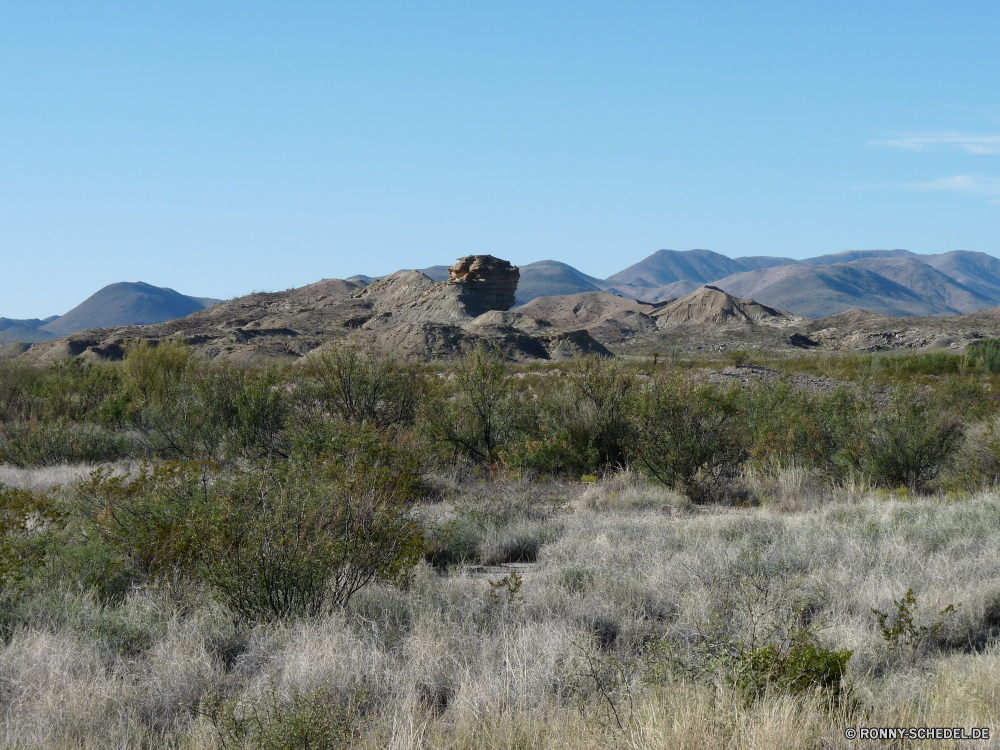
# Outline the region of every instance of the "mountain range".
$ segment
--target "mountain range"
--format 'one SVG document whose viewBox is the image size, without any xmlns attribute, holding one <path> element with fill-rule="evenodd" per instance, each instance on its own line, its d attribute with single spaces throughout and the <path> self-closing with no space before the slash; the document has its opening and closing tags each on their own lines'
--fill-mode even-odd
<svg viewBox="0 0 1000 750">
<path fill-rule="evenodd" d="M 890 316 L 946 316 L 970 313 L 1000 305 L 1000 259 L 983 253 L 963 251 L 922 255 L 903 250 L 859 250 L 800 259 L 771 256 L 747 256 L 731 258 L 709 250 L 699 249 L 685 251 L 661 250 L 605 279 L 590 276 L 564 262 L 545 260 L 520 266 L 520 278 L 516 295 L 518 307 L 539 297 L 603 291 L 646 302 L 664 302 L 684 297 L 707 283 L 738 297 L 744 297 L 806 317 L 821 318 L 858 308 Z M 447 280 L 447 265 L 416 269 L 435 281 Z M 358 274 L 349 280 L 370 283 L 376 278 Z"/>
<path fill-rule="evenodd" d="M 648 302 L 661 302 L 684 297 L 707 283 L 738 297 L 748 298 L 804 317 L 822 318 L 856 308 L 891 316 L 946 316 L 970 313 L 1000 305 L 1000 260 L 984 253 L 956 251 L 935 255 L 920 255 L 904 250 L 852 251 L 800 260 L 769 256 L 729 257 L 707 250 L 661 250 L 604 280 L 592 278 L 565 264 L 548 261 L 522 266 L 517 298 L 520 305 L 543 295 L 583 293 L 597 289 Z"/>
<path fill-rule="evenodd" d="M 862 250 L 798 259 L 770 256 L 747 256 L 731 258 L 709 250 L 699 249 L 685 251 L 661 250 L 605 279 L 590 276 L 564 262 L 545 260 L 522 265 L 516 295 L 518 308 L 542 297 L 584 294 L 601 291 L 644 302 L 659 303 L 681 298 L 708 284 L 737 297 L 745 298 L 801 316 L 818 319 L 857 308 L 888 316 L 955 316 L 1000 306 L 1000 259 L 980 252 L 955 251 L 939 254 L 917 254 L 904 250 Z M 63 316 L 24 320 L 0 318 L 0 342 L 37 343 L 87 329 L 158 323 L 180 318 L 218 303 L 217 299 L 192 297 L 141 282 L 123 282 L 106 286 Z M 438 265 L 416 270 L 435 282 L 448 279 L 448 265 Z M 364 286 L 379 278 L 359 274 L 346 280 Z"/>
</svg>

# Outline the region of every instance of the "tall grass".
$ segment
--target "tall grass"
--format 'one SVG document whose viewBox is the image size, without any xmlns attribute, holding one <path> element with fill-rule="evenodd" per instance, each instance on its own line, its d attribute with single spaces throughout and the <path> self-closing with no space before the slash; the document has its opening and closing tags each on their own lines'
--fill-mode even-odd
<svg viewBox="0 0 1000 750">
<path fill-rule="evenodd" d="M 268 717 L 270 730 L 249 731 L 241 747 L 265 746 L 305 726 L 320 727 L 312 705 L 328 706 L 322 725 L 353 747 L 452 748 L 858 747 L 842 738 L 845 726 L 997 726 L 1000 711 L 993 697 L 1000 670 L 1000 496 L 988 493 L 957 500 L 864 498 L 852 504 L 827 499 L 804 512 L 776 508 L 693 510 L 661 488 L 627 474 L 580 486 L 551 486 L 540 495 L 519 484 L 488 498 L 480 485 L 458 487 L 447 502 L 453 509 L 493 503 L 478 527 L 500 535 L 539 517 L 548 530 L 533 564 L 418 568 L 405 589 L 375 584 L 358 592 L 344 611 L 235 630 L 228 612 L 197 587 L 168 583 L 134 590 L 118 605 L 101 605 L 92 595 L 69 589 L 42 592 L 18 605 L 17 624 L 0 649 L 0 744 L 12 747 L 221 747 L 221 727 L 250 727 L 252 718 Z M 732 683 L 732 662 L 711 649 L 780 631 L 788 614 L 804 607 L 819 644 L 852 651 L 844 686 L 850 699 L 834 705 L 821 692 L 787 693 L 776 687 L 749 701 Z M 903 658 L 882 638 L 872 609 L 886 610 L 908 589 L 915 591 L 917 623 L 930 622 L 949 603 L 958 607 L 935 639 L 913 659 Z M 494 585 L 514 572 L 523 580 L 516 594 Z M 550 494 L 559 491 L 563 501 L 553 507 Z"/>
</svg>

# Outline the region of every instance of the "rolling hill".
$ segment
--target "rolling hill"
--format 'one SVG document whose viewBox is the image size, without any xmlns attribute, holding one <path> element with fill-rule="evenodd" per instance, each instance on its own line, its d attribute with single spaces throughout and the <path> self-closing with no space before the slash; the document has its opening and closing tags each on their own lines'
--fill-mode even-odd
<svg viewBox="0 0 1000 750">
<path fill-rule="evenodd" d="M 168 288 L 157 287 L 141 282 L 120 282 L 104 287 L 72 310 L 38 328 L 56 338 L 79 331 L 97 328 L 158 323 L 186 316 L 210 306 L 218 301 L 210 298 L 197 298 L 186 296 Z"/>
<path fill-rule="evenodd" d="M 1000 260 L 984 253 L 963 251 L 951 251 L 940 255 L 920 256 L 929 265 L 970 289 L 989 299 L 1000 301 Z"/>
<path fill-rule="evenodd" d="M 759 302 L 810 318 L 823 318 L 856 307 L 890 316 L 927 315 L 954 315 L 957 311 L 945 304 L 927 299 L 897 282 L 855 263 L 816 266 L 804 264 L 778 267 L 736 274 L 717 281 L 712 284 L 737 297 L 751 297 Z"/>
<path fill-rule="evenodd" d="M 628 290 L 654 289 L 679 281 L 692 281 L 704 283 L 746 270 L 744 266 L 732 259 L 712 251 L 696 249 L 689 251 L 659 250 L 641 261 L 607 278 L 606 283 L 624 293 Z"/>
<path fill-rule="evenodd" d="M 33 319 L 20 320 L 16 319 L 0 318 L 0 345 L 10 343 L 33 343 L 58 338 L 58 336 L 40 329 L 49 321 Z"/>
<path fill-rule="evenodd" d="M 605 281 L 586 275 L 567 264 L 550 260 L 546 260 L 520 266 L 520 278 L 516 294 L 517 304 L 521 305 L 543 296 L 569 295 L 604 290 L 608 285 Z"/>
</svg>

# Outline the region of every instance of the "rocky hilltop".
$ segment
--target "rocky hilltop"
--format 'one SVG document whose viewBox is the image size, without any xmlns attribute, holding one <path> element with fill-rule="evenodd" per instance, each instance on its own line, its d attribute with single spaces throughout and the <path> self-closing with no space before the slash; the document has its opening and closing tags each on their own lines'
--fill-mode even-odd
<svg viewBox="0 0 1000 750">
<path fill-rule="evenodd" d="M 367 285 L 362 281 L 326 280 L 301 288 L 278 293 L 258 293 L 219 304 L 186 317 L 152 325 L 93 329 L 33 346 L 28 355 L 40 362 L 81 355 L 101 359 L 121 359 L 128 341 L 182 339 L 202 357 L 240 360 L 298 358 L 337 343 L 368 345 L 409 358 L 426 359 L 458 355 L 482 342 L 509 350 L 515 360 L 563 358 L 585 353 L 611 354 L 581 326 L 567 327 L 537 323 L 514 325 L 521 317 L 507 313 L 514 304 L 520 270 L 506 261 L 487 255 L 465 256 L 449 269 L 449 279 L 438 283 L 419 271 L 401 271 Z"/>
</svg>

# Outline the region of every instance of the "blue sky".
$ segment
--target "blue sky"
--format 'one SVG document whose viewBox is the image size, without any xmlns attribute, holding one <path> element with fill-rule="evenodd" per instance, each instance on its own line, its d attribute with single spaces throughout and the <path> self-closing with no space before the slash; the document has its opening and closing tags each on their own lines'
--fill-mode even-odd
<svg viewBox="0 0 1000 750">
<path fill-rule="evenodd" d="M 731 256 L 761 254 L 800 257 L 852 249 L 901 248 L 927 253 L 961 249 L 1000 254 L 1000 8 L 996 2 L 460 3 L 53 3 L 6 0 L 0 8 L 0 316 L 31 318 L 63 313 L 109 282 L 139 280 L 198 296 L 224 297 L 299 286 L 324 278 L 449 263 L 462 254 L 491 253 L 520 264 L 555 258 L 603 278 L 660 249 L 708 248 Z"/>
</svg>

